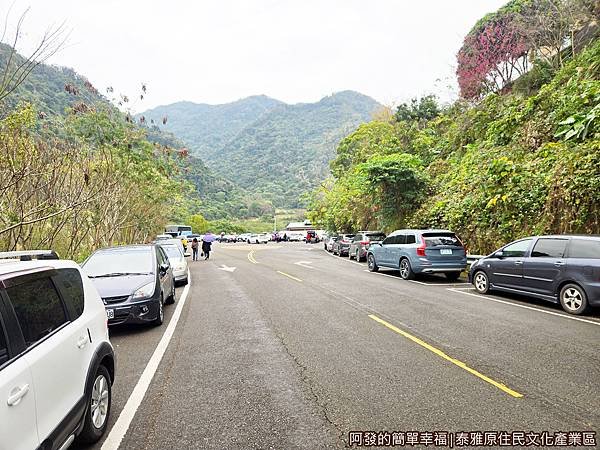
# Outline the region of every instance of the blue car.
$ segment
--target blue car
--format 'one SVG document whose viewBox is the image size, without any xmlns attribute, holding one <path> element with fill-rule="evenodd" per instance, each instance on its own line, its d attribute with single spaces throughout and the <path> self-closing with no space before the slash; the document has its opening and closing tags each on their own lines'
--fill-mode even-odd
<svg viewBox="0 0 600 450">
<path fill-rule="evenodd" d="M 370 246 L 367 255 L 367 262 L 370 272 L 376 272 L 381 267 L 398 269 L 402 278 L 406 280 L 414 279 L 416 275 L 425 274 L 443 273 L 449 280 L 453 281 L 459 278 L 461 272 L 466 269 L 467 263 L 465 247 L 455 233 L 447 230 L 422 230 L 408 229 L 394 231 L 382 242 Z"/>
<path fill-rule="evenodd" d="M 472 264 L 469 274 L 469 280 L 480 294 L 485 294 L 491 290 L 521 294 L 561 304 L 565 311 L 572 314 L 581 314 L 590 306 L 600 306 L 600 236 L 555 235 L 530 237 L 518 240 L 506 245 L 490 255 Z"/>
</svg>

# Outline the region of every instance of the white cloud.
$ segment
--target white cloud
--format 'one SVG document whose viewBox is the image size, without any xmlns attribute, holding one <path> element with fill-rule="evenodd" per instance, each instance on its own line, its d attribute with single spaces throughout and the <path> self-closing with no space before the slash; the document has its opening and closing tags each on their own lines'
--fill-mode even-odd
<svg viewBox="0 0 600 450">
<path fill-rule="evenodd" d="M 69 66 L 88 77 L 101 91 L 109 85 L 133 98 L 138 93 L 142 82 L 148 83 L 149 92 L 145 102 L 133 105 L 138 110 L 185 99 L 197 102 L 222 103 L 255 94 L 265 94 L 291 103 L 313 101 L 336 91 L 351 89 L 367 94 L 384 103 L 395 103 L 429 93 L 437 93 L 444 101 L 455 96 L 454 68 L 456 54 L 464 36 L 479 18 L 503 4 L 505 0 L 423 0 L 419 2 L 404 0 L 221 0 L 217 1 L 97 0 L 32 0 L 21 48 L 30 47 L 50 24 L 66 21 L 71 33 L 69 45 L 51 59 L 51 63 Z M 17 0 L 11 16 L 14 22 L 18 13 L 29 5 Z M 0 14 L 8 8 L 0 6 Z"/>
</svg>

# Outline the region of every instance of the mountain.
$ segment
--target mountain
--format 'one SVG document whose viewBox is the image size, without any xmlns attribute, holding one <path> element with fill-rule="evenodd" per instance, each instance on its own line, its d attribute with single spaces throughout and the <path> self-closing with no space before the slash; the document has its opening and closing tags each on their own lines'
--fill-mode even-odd
<svg viewBox="0 0 600 450">
<path fill-rule="evenodd" d="M 73 69 L 43 64 L 38 64 L 17 88 L 0 103 L 0 112 L 3 116 L 20 102 L 28 102 L 33 103 L 40 114 L 49 116 L 64 115 L 68 109 L 79 103 L 93 104 L 98 102 L 108 104 L 108 100 L 96 90 L 86 78 L 76 73 Z M 15 69 L 25 63 L 25 58 L 14 52 L 10 46 L 0 43 L 0 73 L 4 75 L 9 60 L 11 69 L 8 73 L 13 74 Z M 7 83 L 11 86 L 15 83 Z"/>
<path fill-rule="evenodd" d="M 144 117 L 148 123 L 160 124 L 162 129 L 169 131 L 186 142 L 195 154 L 201 156 L 210 155 L 213 149 L 222 147 L 232 139 L 241 131 L 262 115 L 284 104 L 279 101 L 263 95 L 249 97 L 230 103 L 218 105 L 201 104 L 185 101 L 157 107 L 138 115 Z M 162 126 L 163 118 L 167 119 L 166 124 Z"/>
<path fill-rule="evenodd" d="M 329 162 L 335 155 L 335 149 L 341 138 L 353 131 L 358 125 L 371 119 L 372 114 L 382 106 L 368 96 L 352 91 L 343 91 L 326 97 L 315 103 L 286 104 L 264 96 L 252 97 L 224 105 L 196 105 L 188 102 L 159 107 L 142 114 L 145 118 L 160 122 L 161 117 L 167 117 L 165 128 L 187 143 L 192 153 L 204 160 L 215 173 L 229 179 L 245 190 L 259 195 L 277 207 L 293 208 L 301 206 L 300 196 L 313 188 L 327 176 Z"/>
</svg>

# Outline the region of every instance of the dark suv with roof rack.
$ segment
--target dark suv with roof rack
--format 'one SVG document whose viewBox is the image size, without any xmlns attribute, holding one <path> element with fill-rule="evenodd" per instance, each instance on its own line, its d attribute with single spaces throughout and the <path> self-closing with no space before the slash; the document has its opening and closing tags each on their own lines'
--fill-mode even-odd
<svg viewBox="0 0 600 450">
<path fill-rule="evenodd" d="M 561 304 L 565 311 L 572 314 L 581 314 L 590 306 L 600 306 L 600 236 L 553 235 L 528 237 L 508 244 L 488 256 L 477 261 L 471 266 L 469 278 L 478 292 L 484 294 L 492 290 L 522 294 Z"/>
</svg>

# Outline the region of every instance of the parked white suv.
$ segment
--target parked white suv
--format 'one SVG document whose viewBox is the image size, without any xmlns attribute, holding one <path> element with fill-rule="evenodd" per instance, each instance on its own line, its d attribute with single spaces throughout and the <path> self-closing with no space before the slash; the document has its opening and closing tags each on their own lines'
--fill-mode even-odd
<svg viewBox="0 0 600 450">
<path fill-rule="evenodd" d="M 102 301 L 93 285 L 75 262 L 48 258 L 56 257 L 53 252 L 35 252 L 38 260 L 29 260 L 34 252 L 11 252 L 0 255 L 0 450 L 58 449 L 67 447 L 75 440 L 89 443 L 97 441 L 106 430 L 111 404 L 111 387 L 114 380 L 115 360 L 113 348 L 109 341 L 106 312 Z"/>
</svg>

